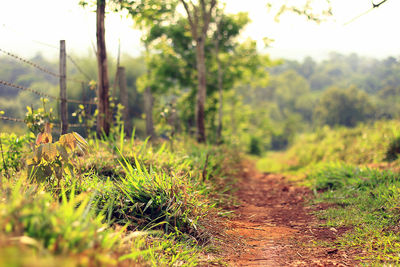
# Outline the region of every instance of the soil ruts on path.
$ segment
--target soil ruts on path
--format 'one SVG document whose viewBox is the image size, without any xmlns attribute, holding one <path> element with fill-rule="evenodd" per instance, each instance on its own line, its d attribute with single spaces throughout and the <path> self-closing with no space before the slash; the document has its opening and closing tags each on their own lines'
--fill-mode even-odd
<svg viewBox="0 0 400 267">
<path fill-rule="evenodd" d="M 256 171 L 247 163 L 243 170 L 243 179 L 239 182 L 237 196 L 240 202 L 240 206 L 236 208 L 235 212 L 237 216 L 229 222 L 227 234 L 228 241 L 226 247 L 227 254 L 226 259 L 229 266 L 354 266 L 358 263 L 351 258 L 351 253 L 345 250 L 340 250 L 327 246 L 318 245 L 321 241 L 331 243 L 347 229 L 326 228 L 318 226 L 318 220 L 312 215 L 312 211 L 322 207 L 305 207 L 305 200 L 313 196 L 308 188 L 291 185 L 283 176 L 274 174 L 261 174 Z"/>
</svg>

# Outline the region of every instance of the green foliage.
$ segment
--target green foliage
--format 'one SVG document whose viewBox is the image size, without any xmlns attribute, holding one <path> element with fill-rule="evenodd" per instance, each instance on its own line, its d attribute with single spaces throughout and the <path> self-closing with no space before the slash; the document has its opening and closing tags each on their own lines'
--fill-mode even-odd
<svg viewBox="0 0 400 267">
<path fill-rule="evenodd" d="M 265 171 L 292 171 L 301 172 L 305 170 L 311 170 L 320 164 L 336 162 L 343 162 L 349 164 L 379 164 L 386 160 L 388 150 L 399 136 L 400 128 L 400 122 L 391 120 L 393 121 L 379 121 L 372 124 L 361 124 L 354 128 L 337 127 L 333 129 L 326 127 L 317 130 L 313 133 L 302 134 L 296 138 L 293 144 L 284 154 L 280 153 L 271 153 L 265 158 L 259 161 L 258 166 Z M 393 164 L 397 165 L 397 160 Z"/>
<path fill-rule="evenodd" d="M 32 138 L 28 135 L 22 136 L 18 136 L 15 134 L 10 134 L 0 133 L 1 151 L 0 169 L 0 173 L 7 171 L 11 169 L 17 173 L 24 165 L 24 152 L 27 145 Z M 3 160 L 4 157 L 4 162 Z"/>
</svg>

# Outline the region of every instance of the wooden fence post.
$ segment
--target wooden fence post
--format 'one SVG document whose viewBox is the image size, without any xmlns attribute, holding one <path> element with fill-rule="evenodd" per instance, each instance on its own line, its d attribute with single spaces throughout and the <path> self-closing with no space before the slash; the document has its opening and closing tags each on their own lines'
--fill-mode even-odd
<svg viewBox="0 0 400 267">
<path fill-rule="evenodd" d="M 123 106 L 124 106 L 123 113 L 123 119 L 125 126 L 125 132 L 129 135 L 131 131 L 132 126 L 130 122 L 128 106 L 128 100 L 127 83 L 126 79 L 125 68 L 123 67 L 118 67 L 118 81 L 120 92 L 120 101 Z"/>
<path fill-rule="evenodd" d="M 61 134 L 63 134 L 67 133 L 68 129 L 68 114 L 67 103 L 66 72 L 66 53 L 65 40 L 60 40 L 60 59 L 59 63 L 60 73 L 60 97 L 61 105 L 60 103 L 61 121 Z"/>
</svg>

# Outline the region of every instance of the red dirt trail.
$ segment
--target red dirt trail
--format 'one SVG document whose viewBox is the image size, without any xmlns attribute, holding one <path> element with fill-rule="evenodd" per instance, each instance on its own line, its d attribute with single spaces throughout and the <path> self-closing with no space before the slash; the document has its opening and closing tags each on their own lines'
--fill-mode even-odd
<svg viewBox="0 0 400 267">
<path fill-rule="evenodd" d="M 260 174 L 250 166 L 245 166 L 243 170 L 243 178 L 239 183 L 239 191 L 236 193 L 241 205 L 235 209 L 236 216 L 229 224 L 227 233 L 229 241 L 226 246 L 228 266 L 354 266 L 358 264 L 346 251 L 327 246 L 315 245 L 315 241 L 334 242 L 338 235 L 342 234 L 346 229 L 325 228 L 318 226 L 318 220 L 310 212 L 323 207 L 305 207 L 305 199 L 309 199 L 312 195 L 308 188 L 295 186 L 287 181 L 283 176 L 274 174 Z"/>
</svg>

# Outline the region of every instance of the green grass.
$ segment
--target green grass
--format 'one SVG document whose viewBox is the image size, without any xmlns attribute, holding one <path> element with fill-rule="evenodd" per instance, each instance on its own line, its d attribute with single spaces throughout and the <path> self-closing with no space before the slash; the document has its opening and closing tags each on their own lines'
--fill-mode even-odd
<svg viewBox="0 0 400 267">
<path fill-rule="evenodd" d="M 263 171 L 274 172 L 285 172 L 291 174 L 300 174 L 309 172 L 325 164 L 334 162 L 341 163 L 360 165 L 376 164 L 385 162 L 392 143 L 400 137 L 400 121 L 379 121 L 372 124 L 361 124 L 354 128 L 339 127 L 332 129 L 327 126 L 312 133 L 307 133 L 299 136 L 288 150 L 284 152 L 270 152 L 263 158 L 257 162 L 257 167 Z M 393 163 L 398 165 L 399 159 Z"/>
<path fill-rule="evenodd" d="M 218 230 L 221 211 L 221 207 L 232 201 L 229 191 L 233 183 L 233 175 L 236 171 L 235 166 L 239 159 L 238 154 L 224 147 L 211 147 L 197 144 L 191 140 L 176 140 L 172 148 L 169 143 L 150 144 L 133 138 L 127 139 L 121 130 L 118 135 L 108 138 L 88 140 L 90 149 L 88 155 L 71 158 L 71 163 L 75 166 L 73 174 L 65 174 L 59 186 L 52 175 L 40 183 L 27 179 L 27 171 L 24 162 L 29 156 L 29 137 L 15 147 L 16 140 L 15 136 L 2 134 L 3 150 L 7 152 L 11 148 L 18 151 L 18 159 L 10 158 L 11 154 L 5 153 L 5 165 L 1 161 L 0 178 L 0 265 L 19 266 L 29 262 L 37 262 L 39 266 L 52 266 L 56 261 L 59 266 L 94 265 L 141 264 L 157 266 L 174 265 L 193 266 L 203 261 L 201 251 L 213 248 L 213 235 Z M 12 167 L 12 162 L 18 162 L 17 167 Z"/>
<path fill-rule="evenodd" d="M 382 171 L 352 166 L 344 166 L 332 165 L 321 170 L 307 177 L 313 182 L 317 194 L 314 203 L 329 203 L 333 205 L 328 209 L 318 212 L 318 216 L 324 222 L 323 225 L 330 227 L 344 227 L 352 229 L 335 241 L 340 248 L 356 248 L 364 252 L 360 259 L 366 260 L 370 263 L 380 264 L 385 263 L 400 264 L 400 229 L 399 225 L 400 217 L 400 174 L 387 171 Z"/>
</svg>

